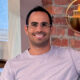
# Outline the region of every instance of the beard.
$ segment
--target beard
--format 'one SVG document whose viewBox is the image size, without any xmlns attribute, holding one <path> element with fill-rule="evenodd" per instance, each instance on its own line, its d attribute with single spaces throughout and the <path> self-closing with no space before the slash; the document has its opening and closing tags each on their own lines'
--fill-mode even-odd
<svg viewBox="0 0 80 80">
<path fill-rule="evenodd" d="M 35 41 L 31 39 L 29 39 L 31 44 L 34 46 L 39 47 L 43 47 L 47 46 L 50 40 L 50 38 L 46 38 L 46 39 L 42 41 L 41 39 L 38 39 L 38 41 Z M 37 34 L 42 34 L 45 38 L 46 34 L 46 33 L 41 31 L 41 32 L 32 33 L 33 37 L 34 36 Z"/>
<path fill-rule="evenodd" d="M 30 41 L 33 46 L 39 47 L 43 47 L 47 46 L 50 40 L 48 39 L 42 42 L 40 42 Z"/>
</svg>

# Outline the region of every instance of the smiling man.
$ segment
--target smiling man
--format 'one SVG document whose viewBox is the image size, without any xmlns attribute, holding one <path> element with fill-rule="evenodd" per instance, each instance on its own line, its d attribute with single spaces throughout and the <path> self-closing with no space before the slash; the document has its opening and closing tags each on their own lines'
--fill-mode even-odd
<svg viewBox="0 0 80 80">
<path fill-rule="evenodd" d="M 13 59 L 8 61 L 7 62 L 1 75 L 0 80 L 77 80 L 79 78 L 80 72 L 80 52 L 78 51 L 76 51 L 70 48 L 57 47 L 53 46 L 50 45 L 50 37 L 52 30 L 52 20 L 50 14 L 43 8 L 39 6 L 38 6 L 34 8 L 28 13 L 26 20 L 25 31 L 25 32 L 29 39 L 29 45 L 30 45 L 29 49 L 25 50 L 24 52 Z"/>
<path fill-rule="evenodd" d="M 52 28 L 52 22 L 50 25 L 51 18 L 50 16 L 50 20 L 48 14 L 44 12 L 38 11 L 36 11 L 32 13 L 29 18 L 28 23 L 25 27 L 25 31 L 29 38 L 30 49 L 29 50 L 30 54 L 34 54 L 32 55 L 38 54 L 36 55 L 41 54 L 42 54 L 46 52 L 50 49 L 50 36 Z"/>
</svg>

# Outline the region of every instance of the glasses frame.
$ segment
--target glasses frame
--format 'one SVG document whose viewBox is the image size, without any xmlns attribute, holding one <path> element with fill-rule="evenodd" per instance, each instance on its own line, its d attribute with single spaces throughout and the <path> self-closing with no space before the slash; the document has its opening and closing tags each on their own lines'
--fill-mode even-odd
<svg viewBox="0 0 80 80">
<path fill-rule="evenodd" d="M 42 22 L 40 23 L 36 22 L 32 22 L 28 25 L 26 25 L 32 29 L 35 29 L 39 26 L 44 29 L 46 29 L 50 28 L 51 25 L 47 22 Z"/>
</svg>

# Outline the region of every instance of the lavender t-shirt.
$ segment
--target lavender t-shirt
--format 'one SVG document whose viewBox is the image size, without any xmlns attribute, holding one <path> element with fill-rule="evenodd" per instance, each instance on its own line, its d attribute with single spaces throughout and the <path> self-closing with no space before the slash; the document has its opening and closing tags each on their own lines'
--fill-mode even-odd
<svg viewBox="0 0 80 80">
<path fill-rule="evenodd" d="M 78 51 L 76 51 L 70 48 L 66 48 L 58 47 L 51 46 L 51 48 L 48 52 L 41 55 L 29 55 L 31 54 L 27 51 L 29 50 L 27 50 L 23 53 L 19 55 L 13 59 L 8 61 L 7 62 L 1 75 L 0 80 L 77 80 L 80 74 L 80 52 Z"/>
</svg>

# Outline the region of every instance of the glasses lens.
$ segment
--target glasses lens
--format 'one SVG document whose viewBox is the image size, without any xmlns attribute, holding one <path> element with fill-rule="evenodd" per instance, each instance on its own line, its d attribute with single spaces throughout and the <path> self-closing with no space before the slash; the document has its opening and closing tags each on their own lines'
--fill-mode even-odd
<svg viewBox="0 0 80 80">
<path fill-rule="evenodd" d="M 33 27 L 37 27 L 38 23 L 36 22 L 32 22 L 31 25 Z"/>
<path fill-rule="evenodd" d="M 42 22 L 41 26 L 44 27 L 49 27 L 49 24 L 46 22 Z"/>
<path fill-rule="evenodd" d="M 40 24 L 37 22 L 32 22 L 30 26 L 31 28 L 35 28 L 39 26 L 43 27 L 41 28 L 46 28 L 50 26 L 48 23 L 49 22 L 41 22 Z"/>
</svg>

